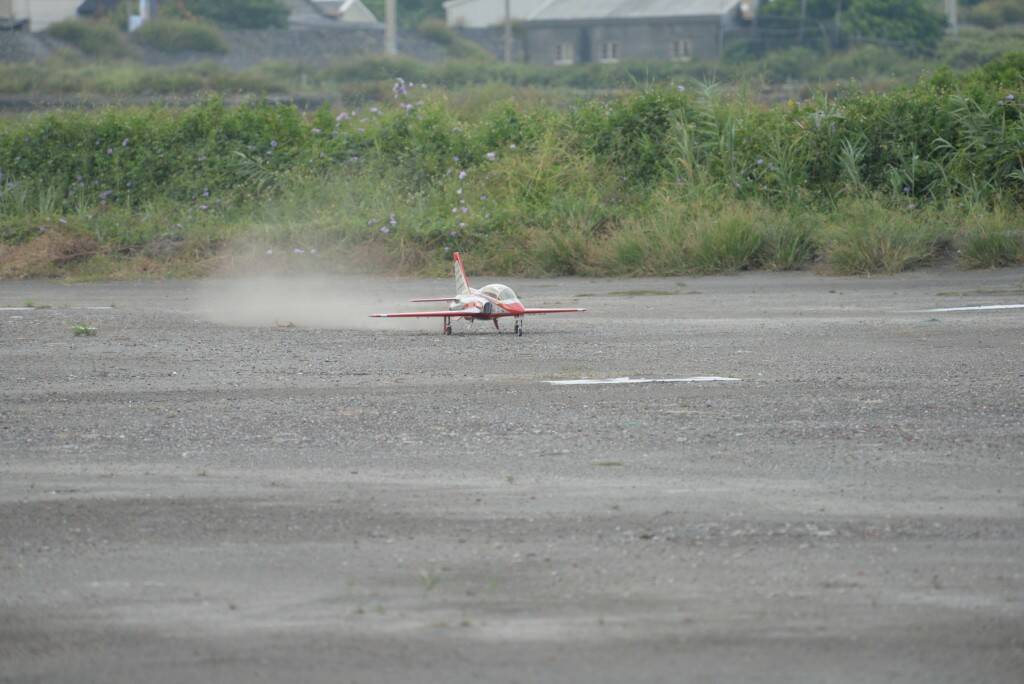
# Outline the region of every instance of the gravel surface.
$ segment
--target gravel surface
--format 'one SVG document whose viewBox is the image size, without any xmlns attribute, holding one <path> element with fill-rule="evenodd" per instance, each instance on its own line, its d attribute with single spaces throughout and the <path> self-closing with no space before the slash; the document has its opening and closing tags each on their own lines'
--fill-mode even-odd
<svg viewBox="0 0 1024 684">
<path fill-rule="evenodd" d="M 529 306 L 585 305 L 587 314 L 531 318 L 523 339 L 477 324 L 444 337 L 437 322 L 368 321 L 365 312 L 415 310 L 407 298 L 448 294 L 449 282 L 328 280 L 82 284 L 0 281 L 0 353 L 0 682 L 468 682 L 487 681 L 1022 682 L 1024 656 L 1024 309 L 929 313 L 938 307 L 1024 303 L 1024 268 L 977 272 L 935 270 L 867 279 L 822 277 L 804 273 L 640 280 L 509 280 Z M 740 382 L 553 386 L 544 380 L 729 376 Z M 78 323 L 96 327 L 96 336 L 72 336 Z"/>
</svg>

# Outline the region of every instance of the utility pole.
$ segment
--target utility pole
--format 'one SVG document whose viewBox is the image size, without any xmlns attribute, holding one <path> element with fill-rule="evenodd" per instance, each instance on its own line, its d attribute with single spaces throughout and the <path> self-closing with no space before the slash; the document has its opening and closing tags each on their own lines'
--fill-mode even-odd
<svg viewBox="0 0 1024 684">
<path fill-rule="evenodd" d="M 505 8 L 504 35 L 504 59 L 505 63 L 512 63 L 512 42 L 511 19 L 511 0 L 505 0 L 504 6 Z"/>
<path fill-rule="evenodd" d="M 396 0 L 386 0 L 385 11 L 386 16 L 385 37 L 385 51 L 387 55 L 398 55 L 397 42 L 397 29 L 396 6 Z"/>
<path fill-rule="evenodd" d="M 957 0 L 946 0 L 945 4 L 948 23 L 950 27 L 953 36 L 958 37 L 958 4 Z"/>
</svg>

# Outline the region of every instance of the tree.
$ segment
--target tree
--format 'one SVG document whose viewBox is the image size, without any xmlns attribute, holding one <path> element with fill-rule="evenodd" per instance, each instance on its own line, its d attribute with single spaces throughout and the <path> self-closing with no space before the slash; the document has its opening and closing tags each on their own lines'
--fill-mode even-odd
<svg viewBox="0 0 1024 684">
<path fill-rule="evenodd" d="M 831 24 L 834 30 L 836 18 L 841 17 L 842 35 L 894 44 L 909 52 L 930 51 L 937 45 L 945 30 L 945 17 L 931 9 L 932 3 L 927 0 L 774 0 L 761 7 L 762 24 L 766 29 L 791 33 L 799 28 L 803 10 L 806 34 L 810 39 L 819 26 Z"/>
<path fill-rule="evenodd" d="M 929 9 L 922 0 L 901 0 L 897 3 L 890 0 L 851 0 L 849 9 L 844 15 L 844 30 L 851 35 L 895 43 L 907 51 L 913 52 L 933 50 L 944 35 L 946 22 L 943 16 Z"/>
<path fill-rule="evenodd" d="M 162 14 L 176 14 L 185 18 L 204 18 L 226 27 L 250 29 L 271 28 L 282 28 L 287 26 L 289 10 L 280 0 L 163 0 L 160 7 Z"/>
</svg>

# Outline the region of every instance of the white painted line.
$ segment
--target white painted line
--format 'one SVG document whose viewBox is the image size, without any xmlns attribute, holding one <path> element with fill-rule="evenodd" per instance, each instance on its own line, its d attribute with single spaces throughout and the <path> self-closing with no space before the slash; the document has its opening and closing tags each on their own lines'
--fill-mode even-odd
<svg viewBox="0 0 1024 684">
<path fill-rule="evenodd" d="M 53 307 L 45 306 L 47 307 L 0 307 L 0 311 L 24 311 L 47 310 L 53 310 Z M 64 310 L 111 310 L 116 307 L 110 306 L 88 306 L 86 307 L 81 307 L 66 309 Z"/>
<path fill-rule="evenodd" d="M 1020 309 L 1024 308 L 1024 304 L 999 304 L 995 305 L 987 305 L 941 308 L 922 310 L 920 313 L 958 312 L 963 311 L 980 311 L 993 310 Z"/>
<path fill-rule="evenodd" d="M 739 378 L 712 376 L 699 376 L 687 378 L 674 378 L 656 379 L 623 377 L 604 379 L 551 380 L 543 381 L 548 384 L 555 385 L 588 385 L 611 384 L 633 384 L 656 383 L 692 383 L 715 382 L 740 382 Z"/>
</svg>

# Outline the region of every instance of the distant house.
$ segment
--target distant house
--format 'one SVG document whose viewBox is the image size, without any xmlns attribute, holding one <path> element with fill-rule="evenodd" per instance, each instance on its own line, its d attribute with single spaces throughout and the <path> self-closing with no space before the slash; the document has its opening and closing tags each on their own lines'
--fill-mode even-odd
<svg viewBox="0 0 1024 684">
<path fill-rule="evenodd" d="M 679 60 L 716 58 L 721 56 L 725 33 L 746 24 L 752 17 L 754 0 L 548 0 L 530 14 L 521 26 L 526 62 L 553 65 L 596 62 L 616 62 L 622 60 Z"/>
<path fill-rule="evenodd" d="M 472 29 L 493 27 L 502 24 L 505 20 L 505 0 L 447 0 L 442 4 L 446 14 L 446 25 L 455 28 L 468 28 Z M 518 23 L 526 19 L 536 10 L 548 3 L 548 0 L 510 0 L 509 12 L 512 20 Z"/>
<path fill-rule="evenodd" d="M 33 32 L 43 31 L 51 24 L 75 17 L 77 9 L 83 0 L 0 0 L 0 21 L 6 26 L 27 26 Z"/>
<path fill-rule="evenodd" d="M 361 0 L 282 0 L 290 11 L 288 22 L 291 28 L 313 28 L 336 27 L 340 25 L 363 24 L 378 24 L 378 20 L 372 12 L 365 6 Z"/>
</svg>

